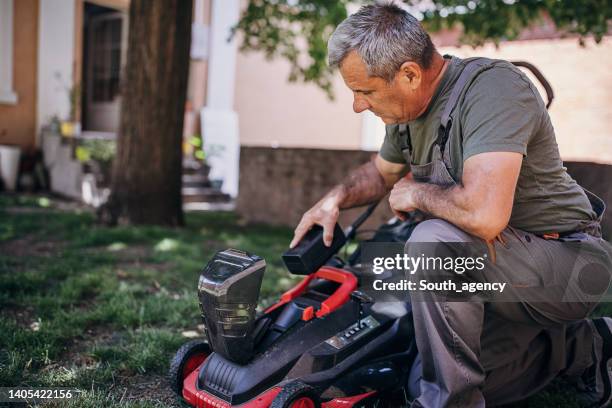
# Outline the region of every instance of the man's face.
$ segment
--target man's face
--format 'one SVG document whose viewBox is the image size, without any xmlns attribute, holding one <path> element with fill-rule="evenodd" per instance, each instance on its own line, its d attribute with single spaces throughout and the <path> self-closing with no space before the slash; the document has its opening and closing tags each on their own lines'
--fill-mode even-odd
<svg viewBox="0 0 612 408">
<path fill-rule="evenodd" d="M 418 64 L 408 62 L 409 70 L 404 69 L 405 63 L 392 82 L 388 82 L 382 78 L 368 75 L 366 65 L 356 51 L 352 51 L 343 60 L 340 67 L 340 72 L 346 84 L 353 92 L 354 97 L 353 108 L 356 114 L 368 109 L 377 116 L 386 124 L 404 123 L 416 119 L 424 110 L 427 102 L 423 97 L 421 90 L 421 80 L 422 76 Z M 414 73 L 415 68 L 419 72 Z"/>
</svg>

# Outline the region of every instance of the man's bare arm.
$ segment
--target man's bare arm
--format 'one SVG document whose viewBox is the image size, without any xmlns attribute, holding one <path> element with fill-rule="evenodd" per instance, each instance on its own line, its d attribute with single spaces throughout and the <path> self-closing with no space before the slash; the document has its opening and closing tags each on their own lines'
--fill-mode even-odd
<svg viewBox="0 0 612 408">
<path fill-rule="evenodd" d="M 345 209 L 371 203 L 384 197 L 390 190 L 397 180 L 405 174 L 406 165 L 398 164 L 386 161 L 377 155 L 374 160 L 367 163 L 359 167 L 350 174 L 345 181 L 335 188 L 339 190 L 341 199 L 339 203 L 339 209 Z"/>
<path fill-rule="evenodd" d="M 395 185 L 389 199 L 393 211 L 404 211 L 408 208 L 416 208 L 453 223 L 462 229 L 476 236 L 489 240 L 493 239 L 507 226 L 511 214 L 515 189 L 522 162 L 522 155 L 518 153 L 506 152 L 479 153 L 465 161 L 462 180 L 463 184 L 445 188 L 435 185 L 402 180 Z"/>
<path fill-rule="evenodd" d="M 294 237 L 289 247 L 294 247 L 315 224 L 320 225 L 324 228 L 324 241 L 327 246 L 332 244 L 334 226 L 338 218 L 340 210 L 354 207 L 370 203 L 380 199 L 386 195 L 396 181 L 406 173 L 406 165 L 389 162 L 377 155 L 374 160 L 367 163 L 352 171 L 345 181 L 335 187 L 310 209 L 303 216 L 294 233 Z"/>
</svg>

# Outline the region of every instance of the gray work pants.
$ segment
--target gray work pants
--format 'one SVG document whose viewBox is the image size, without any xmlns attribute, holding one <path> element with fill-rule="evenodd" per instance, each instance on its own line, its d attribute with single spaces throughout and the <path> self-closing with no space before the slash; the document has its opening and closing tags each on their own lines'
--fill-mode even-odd
<svg viewBox="0 0 612 408">
<path fill-rule="evenodd" d="M 554 301 L 548 301 L 545 294 L 538 302 L 524 301 L 507 302 L 459 301 L 441 301 L 425 293 L 411 295 L 417 346 L 422 367 L 419 396 L 411 407 L 439 408 L 446 407 L 483 407 L 509 403 L 526 397 L 540 390 L 558 375 L 572 376 L 579 375 L 594 362 L 593 352 L 594 342 L 599 341 L 590 320 L 585 319 L 599 302 L 591 296 L 560 302 L 557 295 Z M 510 284 L 545 286 L 555 280 L 564 278 L 562 265 L 576 262 L 588 268 L 592 262 L 604 263 L 604 279 L 599 269 L 596 285 L 606 285 L 602 291 L 606 291 L 609 281 L 611 253 L 608 244 L 599 238 L 588 236 L 581 243 L 587 250 L 579 252 L 579 261 L 564 259 L 566 243 L 556 240 L 546 240 L 524 231 L 508 228 L 502 234 L 505 244 L 495 246 L 499 265 L 508 264 L 506 278 Z M 444 220 L 432 219 L 421 223 L 414 231 L 406 246 L 405 252 L 411 256 L 411 242 L 472 242 L 477 239 Z"/>
</svg>

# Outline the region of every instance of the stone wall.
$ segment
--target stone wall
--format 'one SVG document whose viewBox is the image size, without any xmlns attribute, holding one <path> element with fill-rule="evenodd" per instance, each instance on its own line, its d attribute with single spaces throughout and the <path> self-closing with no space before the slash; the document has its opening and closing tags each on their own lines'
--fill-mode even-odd
<svg viewBox="0 0 612 408">
<path fill-rule="evenodd" d="M 239 191 L 236 210 L 247 222 L 264 223 L 277 225 L 296 226 L 304 212 L 320 199 L 325 193 L 344 178 L 350 170 L 370 160 L 372 153 L 361 151 L 314 149 L 250 147 L 241 147 Z M 387 203 L 383 201 L 364 228 L 374 227 L 392 216 Z M 340 224 L 344 227 L 348 226 L 352 220 L 358 216 L 359 210 L 354 209 L 341 213 Z"/>
<path fill-rule="evenodd" d="M 342 180 L 350 170 L 371 159 L 373 153 L 364 151 L 287 148 L 248 147 L 244 145 L 241 149 L 240 168 L 240 182 L 237 211 L 248 222 L 292 226 L 297 225 L 303 213 L 317 201 L 333 186 Z M 612 166 L 608 165 L 582 162 L 565 162 L 570 174 L 583 186 L 601 197 L 606 201 L 608 208 L 612 207 Z M 383 200 L 364 228 L 373 228 L 390 218 L 392 214 L 387 201 Z M 340 224 L 345 227 L 360 214 L 359 208 L 341 213 Z M 608 238 L 612 237 L 612 210 L 608 210 L 604 223 L 604 230 Z"/>
</svg>

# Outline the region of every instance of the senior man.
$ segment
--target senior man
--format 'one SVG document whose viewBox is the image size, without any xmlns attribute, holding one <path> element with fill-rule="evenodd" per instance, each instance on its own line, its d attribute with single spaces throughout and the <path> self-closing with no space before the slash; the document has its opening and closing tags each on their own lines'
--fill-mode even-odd
<svg viewBox="0 0 612 408">
<path fill-rule="evenodd" d="M 371 111 L 386 124 L 386 136 L 376 159 L 358 168 L 303 215 L 290 246 L 294 247 L 315 223 L 324 227 L 324 242 L 329 245 L 340 210 L 373 202 L 390 193 L 389 204 L 398 217 L 417 208 L 431 217 L 417 226 L 407 244 L 407 251 L 413 242 L 489 242 L 510 279 L 547 284 L 573 268 L 559 269 L 555 263 L 597 265 L 593 274 L 603 294 L 609 284 L 611 259 L 609 246 L 602 239 L 599 225 L 604 207 L 601 200 L 581 188 L 567 173 L 560 158 L 551 121 L 536 88 L 522 72 L 506 61 L 483 59 L 465 59 L 440 55 L 417 20 L 404 10 L 390 3 L 362 7 L 338 26 L 328 43 L 330 66 L 338 67 L 347 87 L 354 93 L 354 112 Z M 587 319 L 599 299 L 577 297 L 570 302 L 542 299 L 537 302 L 496 303 L 480 301 L 458 302 L 427 300 L 412 303 L 417 347 L 419 351 L 418 373 L 419 381 L 412 407 L 478 407 L 508 403 L 536 392 L 560 374 L 575 383 L 586 406 L 607 406 L 611 401 L 612 341 L 612 318 Z M 569 251 L 568 241 L 579 242 L 584 251 Z M 503 244 L 491 244 L 497 236 Z"/>
</svg>

